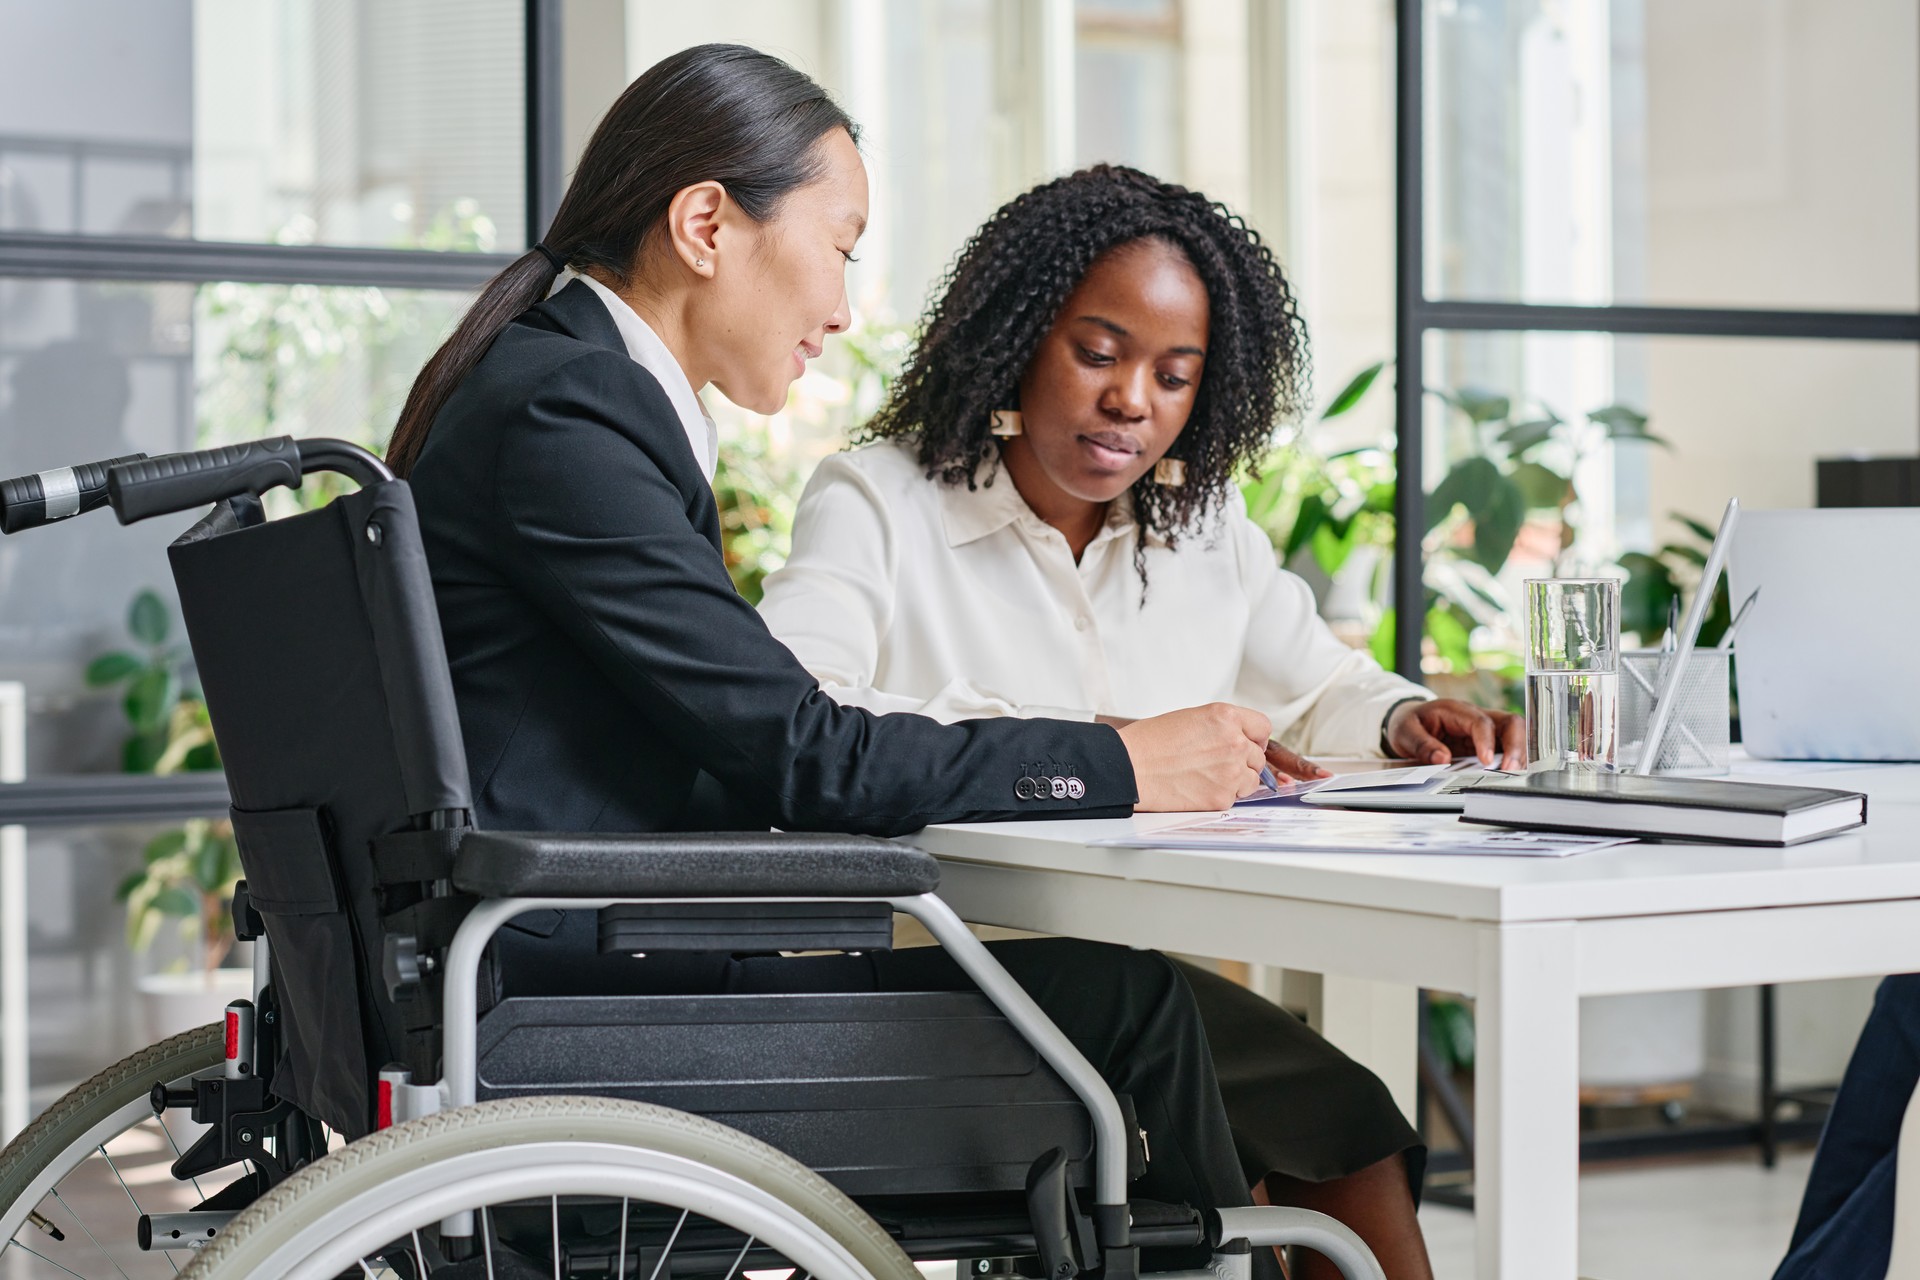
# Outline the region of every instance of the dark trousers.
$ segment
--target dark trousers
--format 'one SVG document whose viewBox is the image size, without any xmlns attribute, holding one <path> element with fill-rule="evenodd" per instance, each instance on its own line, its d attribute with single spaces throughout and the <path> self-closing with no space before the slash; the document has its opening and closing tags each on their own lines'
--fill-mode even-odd
<svg viewBox="0 0 1920 1280">
<path fill-rule="evenodd" d="M 1920 973 L 1887 977 L 1877 991 L 1874 1007 L 1856 1045 L 1820 1141 L 1787 1255 L 1773 1280 L 1857 1280 L 1884 1275 L 1891 1255 L 1897 1146 L 1903 1116 L 1920 1077 Z"/>
<path fill-rule="evenodd" d="M 1158 953 L 1055 937 L 994 943 L 987 947 L 1115 1091 L 1131 1095 L 1151 1152 L 1147 1173 L 1130 1188 L 1136 1197 L 1209 1209 L 1251 1204 L 1195 999 L 1179 967 Z M 926 947 L 856 956 L 750 957 L 657 954 L 637 962 L 627 956 L 598 954 L 593 913 L 553 913 L 548 937 L 509 928 L 499 934 L 493 947 L 505 995 L 526 992 L 589 994 L 660 992 L 794 993 L 813 991 L 973 991 L 974 985 L 944 948 Z"/>
</svg>

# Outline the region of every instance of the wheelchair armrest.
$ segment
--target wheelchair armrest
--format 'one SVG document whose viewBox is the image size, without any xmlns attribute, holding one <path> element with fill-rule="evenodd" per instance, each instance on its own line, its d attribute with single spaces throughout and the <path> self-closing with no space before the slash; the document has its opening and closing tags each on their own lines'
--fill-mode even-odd
<svg viewBox="0 0 1920 1280">
<path fill-rule="evenodd" d="M 918 895 L 934 891 L 940 882 L 937 861 L 921 850 L 878 838 L 815 833 L 565 834 L 474 831 L 461 841 L 451 876 L 456 889 L 483 897 L 684 898 L 814 897 L 875 898 Z"/>
</svg>

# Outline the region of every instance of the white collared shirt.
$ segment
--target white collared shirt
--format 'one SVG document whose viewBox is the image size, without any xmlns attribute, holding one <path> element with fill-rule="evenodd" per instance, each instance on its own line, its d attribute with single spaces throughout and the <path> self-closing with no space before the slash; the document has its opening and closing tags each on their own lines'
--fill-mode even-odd
<svg viewBox="0 0 1920 1280">
<path fill-rule="evenodd" d="M 1270 542 L 1236 498 L 1207 531 L 1189 533 L 1173 548 L 1147 534 L 1145 603 L 1133 555 L 1141 533 L 1123 499 L 1076 564 L 1064 536 L 1033 513 L 1003 469 L 983 468 L 974 490 L 930 480 L 906 448 L 885 442 L 826 458 L 815 472 L 796 511 L 792 557 L 767 582 L 762 617 L 836 700 L 880 712 L 913 711 L 946 721 L 996 715 L 1091 719 L 1096 713 L 1139 718 L 1218 700 L 1260 709 L 1272 719 L 1274 734 L 1301 752 L 1331 756 L 1378 756 L 1383 717 L 1402 699 L 1429 695 L 1338 640 L 1317 613 L 1310 588 L 1278 565 Z"/>
<path fill-rule="evenodd" d="M 605 304 L 632 359 L 651 374 L 660 383 L 681 422 L 694 455 L 708 483 L 713 481 L 717 465 L 717 428 L 673 354 L 653 330 L 622 298 L 597 280 L 569 269 L 563 270 L 547 296 L 551 296 L 576 278 L 586 284 Z"/>
</svg>

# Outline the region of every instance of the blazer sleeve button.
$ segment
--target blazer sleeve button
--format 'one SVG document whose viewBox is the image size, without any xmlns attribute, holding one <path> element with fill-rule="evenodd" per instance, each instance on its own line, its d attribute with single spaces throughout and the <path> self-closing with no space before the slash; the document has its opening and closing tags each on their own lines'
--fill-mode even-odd
<svg viewBox="0 0 1920 1280">
<path fill-rule="evenodd" d="M 1083 799 L 1086 794 L 1086 788 L 1084 782 L 1076 776 L 1066 778 L 1066 793 L 1068 798 L 1075 800 Z"/>
<path fill-rule="evenodd" d="M 1052 799 L 1061 800 L 1068 798 L 1070 791 L 1068 779 L 1056 776 L 1050 780 L 1050 788 Z"/>
<path fill-rule="evenodd" d="M 1017 798 L 1022 801 L 1034 799 L 1036 794 L 1036 784 L 1034 778 L 1027 776 L 1022 776 L 1016 783 L 1014 789 Z"/>
</svg>

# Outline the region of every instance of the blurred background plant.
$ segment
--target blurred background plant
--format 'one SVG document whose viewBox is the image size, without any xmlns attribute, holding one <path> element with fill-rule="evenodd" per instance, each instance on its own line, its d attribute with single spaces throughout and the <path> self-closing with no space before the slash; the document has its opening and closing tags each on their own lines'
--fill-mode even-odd
<svg viewBox="0 0 1920 1280">
<path fill-rule="evenodd" d="M 230 821 L 196 819 L 152 839 L 143 851 L 144 866 L 121 881 L 114 896 L 127 907 L 127 937 L 130 948 L 141 952 L 150 947 L 164 921 L 178 920 L 182 936 L 196 949 L 202 971 L 217 970 L 235 945 L 232 904 L 235 888 L 243 873 Z"/>
<path fill-rule="evenodd" d="M 204 701 L 190 682 L 192 667 L 191 651 L 183 644 L 169 643 L 173 619 L 167 603 L 153 590 L 142 590 L 135 595 L 128 609 L 127 629 L 136 649 L 108 651 L 93 659 L 84 675 L 90 688 L 122 688 L 122 705 L 130 730 L 122 750 L 122 767 L 125 772 L 167 774 L 185 770 L 213 770 L 222 767 Z"/>
<path fill-rule="evenodd" d="M 1427 391 L 1446 406 L 1447 472 L 1426 498 L 1422 541 L 1426 606 L 1423 630 L 1423 674 L 1452 695 L 1514 707 L 1519 697 L 1521 635 L 1508 572 L 1511 562 L 1551 575 L 1608 569 L 1605 549 L 1580 546 L 1582 507 L 1576 480 L 1589 457 L 1608 444 L 1667 444 L 1647 430 L 1647 417 L 1628 405 L 1610 404 L 1570 419 L 1548 406 L 1474 388 Z M 1391 665 L 1396 618 L 1390 603 L 1389 565 L 1396 532 L 1393 504 L 1396 474 L 1390 440 L 1322 455 L 1315 448 L 1324 424 L 1348 413 L 1368 395 L 1392 362 L 1380 361 L 1356 373 L 1301 436 L 1276 450 L 1243 486 L 1250 516 L 1267 530 L 1285 565 L 1323 577 L 1323 608 L 1348 625 L 1384 665 Z M 1625 629 L 1655 636 L 1665 628 L 1667 600 L 1684 589 L 1687 567 L 1704 563 L 1704 551 L 1676 543 L 1654 553 L 1623 556 L 1617 566 L 1628 578 Z M 1657 610 L 1658 628 L 1647 627 Z"/>
<path fill-rule="evenodd" d="M 751 605 L 760 603 L 765 577 L 783 564 L 790 550 L 793 515 L 806 478 L 820 457 L 844 447 L 852 431 L 878 409 L 898 374 L 912 342 L 911 331 L 887 318 L 860 317 L 793 386 L 785 409 L 770 417 L 748 413 L 709 392 L 708 401 L 719 428 L 720 443 L 714 483 L 726 564 L 737 590 Z"/>
</svg>

